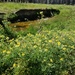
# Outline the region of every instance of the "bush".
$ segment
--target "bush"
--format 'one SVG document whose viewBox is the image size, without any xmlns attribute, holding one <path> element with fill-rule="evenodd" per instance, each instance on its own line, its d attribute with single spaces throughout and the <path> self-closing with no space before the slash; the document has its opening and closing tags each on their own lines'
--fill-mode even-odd
<svg viewBox="0 0 75 75">
<path fill-rule="evenodd" d="M 1 38 L 0 45 L 0 59 L 1 57 L 0 64 L 0 74 L 3 75 L 7 75 L 5 74 L 10 75 L 68 75 L 71 73 L 68 73 L 74 71 L 71 69 L 75 68 L 75 38 L 74 40 L 75 34 L 74 36 L 75 32 L 75 31 L 69 31 L 71 32 L 63 31 L 56 31 L 58 32 L 52 31 L 42 31 L 42 33 L 38 33 L 34 35 L 29 33 L 25 36 L 20 36 L 16 39 L 9 39 L 7 36 L 5 39 L 6 39 L 6 43 L 4 40 L 3 41 L 4 37 L 1 37 L 0 40 Z"/>
</svg>

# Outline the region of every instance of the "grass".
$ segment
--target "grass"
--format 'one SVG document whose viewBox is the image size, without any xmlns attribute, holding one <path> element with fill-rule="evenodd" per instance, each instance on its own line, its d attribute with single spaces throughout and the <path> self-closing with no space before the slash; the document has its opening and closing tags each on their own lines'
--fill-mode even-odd
<svg viewBox="0 0 75 75">
<path fill-rule="evenodd" d="M 41 21 L 35 25 L 30 27 L 24 31 L 20 31 L 16 32 L 17 37 L 14 39 L 15 38 L 10 39 L 9 36 L 5 35 L 4 30 L 1 25 L 0 28 L 0 75 L 46 75 L 50 74 L 51 75 L 75 75 L 75 37 L 74 39 L 75 35 L 75 6 L 67 5 L 53 5 L 47 4 L 49 5 L 43 4 L 33 4 L 27 3 L 29 4 L 23 3 L 0 3 L 0 12 L 4 12 L 8 14 L 9 13 L 14 12 L 20 9 L 29 8 L 27 9 L 36 8 L 55 8 L 60 10 L 60 14 L 45 20 L 45 19 L 38 20 Z M 9 30 L 7 30 L 13 32 L 14 35 L 15 31 Z"/>
</svg>

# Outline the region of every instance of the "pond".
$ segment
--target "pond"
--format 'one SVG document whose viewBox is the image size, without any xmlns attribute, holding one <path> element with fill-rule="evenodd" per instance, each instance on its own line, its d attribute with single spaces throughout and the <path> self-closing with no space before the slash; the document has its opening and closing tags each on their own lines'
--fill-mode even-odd
<svg viewBox="0 0 75 75">
<path fill-rule="evenodd" d="M 54 16 L 59 14 L 61 12 L 59 10 L 55 9 L 22 9 L 14 13 L 10 13 L 10 14 L 5 16 L 8 16 L 6 17 L 7 21 L 8 21 L 12 24 L 8 25 L 11 26 L 14 30 L 19 31 L 20 30 L 24 30 L 31 25 L 34 25 L 42 21 L 41 20 L 41 19 L 46 20 L 48 19 L 46 18 L 50 18 Z M 0 24 L 4 26 L 5 27 L 3 23 L 1 22 L 6 19 L 3 18 L 2 16 L 0 19 Z M 6 14 L 2 13 L 0 15 L 1 16 Z"/>
</svg>

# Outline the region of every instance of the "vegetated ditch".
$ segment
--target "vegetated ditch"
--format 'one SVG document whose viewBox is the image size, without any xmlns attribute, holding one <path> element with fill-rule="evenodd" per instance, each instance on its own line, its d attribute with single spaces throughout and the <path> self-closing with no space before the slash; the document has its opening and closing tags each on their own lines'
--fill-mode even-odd
<svg viewBox="0 0 75 75">
<path fill-rule="evenodd" d="M 20 10 L 14 13 L 7 14 L 3 13 L 0 13 L 0 23 L 4 28 L 4 25 L 2 21 L 6 19 L 7 21 L 11 22 L 10 26 L 12 26 L 14 28 L 18 28 L 16 29 L 21 30 L 27 27 L 31 24 L 37 23 L 39 19 L 40 20 L 42 18 L 49 18 L 59 14 L 61 12 L 57 9 L 20 9 Z M 5 15 L 9 15 L 6 17 L 5 19 Z"/>
</svg>

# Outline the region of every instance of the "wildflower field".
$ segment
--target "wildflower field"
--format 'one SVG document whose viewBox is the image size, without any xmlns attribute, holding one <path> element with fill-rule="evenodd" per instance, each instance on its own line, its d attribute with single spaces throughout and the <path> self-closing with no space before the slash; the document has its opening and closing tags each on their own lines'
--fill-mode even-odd
<svg viewBox="0 0 75 75">
<path fill-rule="evenodd" d="M 5 25 L 8 30 L 9 34 L 6 34 L 6 33 L 2 26 L 0 24 L 0 75 L 75 75 L 75 29 L 75 6 L 67 5 L 54 5 L 38 4 L 30 4 L 30 8 L 34 6 L 34 7 L 38 8 L 39 6 L 40 5 L 42 9 L 42 5 L 44 9 L 46 7 L 51 8 L 55 8 L 60 10 L 60 14 L 46 20 L 42 19 L 41 18 L 40 23 L 38 23 L 32 27 L 27 28 L 25 31 L 14 31 L 7 25 Z M 10 7 L 6 7 L 4 6 L 7 5 L 12 7 L 12 10 L 17 9 L 19 9 L 20 5 L 20 4 L 16 4 L 19 6 L 17 7 L 13 7 L 11 6 L 15 4 L 14 3 L 10 5 L 10 3 L 6 4 L 3 6 L 5 7 L 0 7 L 3 9 L 0 9 L 0 10 L 9 12 L 10 11 Z M 24 4 L 22 5 L 21 3 L 21 7 L 23 8 L 29 8 L 29 4 Z M 10 38 L 11 35 L 16 35 L 16 37 L 14 37 Z M 8 8 L 5 11 L 4 8 Z M 1 6 L 2 6 L 2 4 L 1 2 L 0 5 Z M 25 5 L 25 7 L 23 6 Z"/>
</svg>

